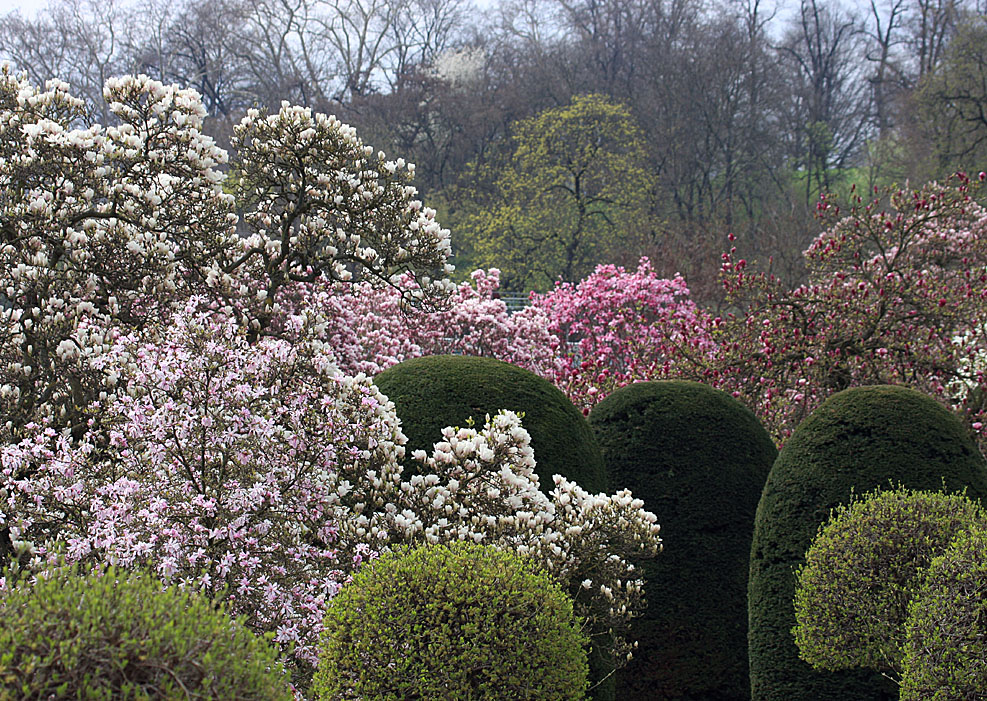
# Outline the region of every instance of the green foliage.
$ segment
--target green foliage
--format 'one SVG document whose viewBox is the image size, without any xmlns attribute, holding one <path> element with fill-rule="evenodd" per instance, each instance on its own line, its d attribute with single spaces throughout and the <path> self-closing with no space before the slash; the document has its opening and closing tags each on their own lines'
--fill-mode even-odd
<svg viewBox="0 0 987 701">
<path fill-rule="evenodd" d="M 500 267 L 505 288 L 546 290 L 558 278 L 573 282 L 589 274 L 596 264 L 616 260 L 628 247 L 628 240 L 645 233 L 650 182 L 646 167 L 646 148 L 643 135 L 627 108 L 600 95 L 575 96 L 569 105 L 549 109 L 513 125 L 512 153 L 506 162 L 474 165 L 469 179 L 480 184 L 466 195 L 472 204 L 460 207 L 465 214 L 451 220 L 475 267 Z"/>
<path fill-rule="evenodd" d="M 909 606 L 909 617 L 905 629 L 906 638 L 900 701 L 946 701 L 987 698 L 987 579 L 987 529 L 980 527 L 960 533 L 946 552 L 934 560 L 926 571 L 920 588 Z"/>
<path fill-rule="evenodd" d="M 172 587 L 164 589 L 159 579 L 150 572 L 127 572 L 110 568 L 104 573 L 79 574 L 71 568 L 63 568 L 32 584 L 23 582 L 2 596 L 0 607 L 0 699 L 254 699 L 261 701 L 293 698 L 274 647 L 231 618 L 222 607 L 201 596 Z"/>
<path fill-rule="evenodd" d="M 549 493 L 554 487 L 552 475 L 561 474 L 593 494 L 607 490 L 607 479 L 599 446 L 586 420 L 558 388 L 531 372 L 491 358 L 464 356 L 427 356 L 403 361 L 374 377 L 375 385 L 394 403 L 404 431 L 408 438 L 407 451 L 421 449 L 431 453 L 432 446 L 441 436 L 441 429 L 446 426 L 463 427 L 471 420 L 481 427 L 487 414 L 492 416 L 502 409 L 523 413 L 523 425 L 530 435 L 542 492 Z"/>
<path fill-rule="evenodd" d="M 327 613 L 314 692 L 317 699 L 371 699 L 399 701 L 410 699 L 483 699 L 500 698 L 560 701 L 585 697 L 587 666 L 584 645 L 588 642 L 573 613 L 572 601 L 546 574 L 532 570 L 532 562 L 489 546 L 460 541 L 449 545 L 428 545 L 388 554 L 366 564 L 332 601 Z"/>
<path fill-rule="evenodd" d="M 640 382 L 617 390 L 593 409 L 589 422 L 598 436 L 613 487 L 628 488 L 660 515 L 663 539 L 668 544 L 659 562 L 643 564 L 649 608 L 633 629 L 640 647 L 627 667 L 618 672 L 617 698 L 624 700 L 677 699 L 733 700 L 749 698 L 746 598 L 752 525 L 761 490 L 778 450 L 754 415 L 728 394 L 691 381 Z"/>
<path fill-rule="evenodd" d="M 844 701 L 848 699 L 897 699 L 896 686 L 876 673 L 858 670 L 835 673 L 816 671 L 799 658 L 793 637 L 795 570 L 804 563 L 805 553 L 831 510 L 851 500 L 853 494 L 869 491 L 892 482 L 911 489 L 960 491 L 965 487 L 970 498 L 981 499 L 987 492 L 987 466 L 959 418 L 932 399 L 908 388 L 881 385 L 852 388 L 831 396 L 800 425 L 782 449 L 768 477 L 756 514 L 752 548 L 749 593 L 749 647 L 752 693 L 754 700 L 801 701 Z"/>
<path fill-rule="evenodd" d="M 936 557 L 942 555 L 960 531 L 978 525 L 987 526 L 987 515 L 979 505 L 960 495 L 899 489 L 875 493 L 864 500 L 839 507 L 819 533 L 806 554 L 806 562 L 797 575 L 794 606 L 797 624 L 793 632 L 802 658 L 818 669 L 835 670 L 861 666 L 900 675 L 909 605 L 918 590 L 922 573 Z"/>
</svg>

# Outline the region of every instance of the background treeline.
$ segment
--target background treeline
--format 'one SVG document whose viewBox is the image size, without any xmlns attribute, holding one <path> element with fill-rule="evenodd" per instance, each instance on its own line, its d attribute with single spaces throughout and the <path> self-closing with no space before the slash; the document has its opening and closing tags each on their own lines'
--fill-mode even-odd
<svg viewBox="0 0 987 701">
<path fill-rule="evenodd" d="M 34 19 L 13 13 L 0 16 L 0 53 L 40 84 L 52 76 L 68 81 L 98 109 L 107 109 L 97 97 L 107 76 L 135 72 L 198 89 L 211 113 L 208 130 L 222 142 L 248 107 L 275 108 L 283 99 L 334 114 L 356 126 L 366 142 L 417 164 L 418 187 L 452 230 L 461 275 L 478 266 L 499 266 L 505 289 L 547 288 L 555 278 L 581 279 L 599 262 L 633 263 L 644 253 L 666 274 L 682 271 L 699 301 L 717 302 L 716 274 L 727 231 L 737 234 L 741 251 L 789 280 L 801 278 L 801 253 L 818 229 L 813 218 L 819 194 L 911 180 L 915 184 L 960 169 L 979 170 L 987 160 L 987 21 L 975 0 L 873 0 L 850 5 L 827 0 L 805 0 L 776 7 L 754 0 L 508 0 L 482 10 L 468 0 L 83 0 L 56 0 Z"/>
</svg>

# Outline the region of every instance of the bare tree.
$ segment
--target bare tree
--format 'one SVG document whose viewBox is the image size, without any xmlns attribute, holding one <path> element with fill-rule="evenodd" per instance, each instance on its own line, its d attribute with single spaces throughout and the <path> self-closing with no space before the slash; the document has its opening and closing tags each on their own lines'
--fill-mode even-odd
<svg viewBox="0 0 987 701">
<path fill-rule="evenodd" d="M 916 65 L 914 71 L 917 79 L 921 79 L 935 67 L 941 58 L 949 39 L 955 31 L 961 12 L 961 0 L 914 0 L 910 18 L 912 54 Z"/>
<path fill-rule="evenodd" d="M 886 136 L 894 124 L 892 118 L 892 106 L 905 81 L 900 48 L 906 41 L 903 31 L 903 26 L 907 18 L 907 0 L 870 0 L 869 24 L 866 33 L 868 39 L 867 60 L 875 65 L 869 79 L 872 90 L 872 101 L 875 120 L 879 136 Z"/>
<path fill-rule="evenodd" d="M 104 123 L 110 119 L 107 105 L 102 99 L 103 85 L 108 77 L 133 71 L 133 61 L 126 51 L 130 44 L 128 31 L 133 29 L 133 16 L 121 0 L 60 0 L 49 6 L 48 11 L 36 19 L 27 19 L 17 13 L 0 16 L 0 56 L 10 59 L 19 70 L 26 71 L 30 79 L 40 84 L 55 76 L 72 84 L 75 92 L 100 112 L 100 118 Z"/>
<path fill-rule="evenodd" d="M 818 0 L 802 0 L 798 16 L 793 19 L 783 42 L 778 48 L 779 57 L 790 76 L 790 96 L 789 127 L 793 136 L 792 153 L 804 175 L 804 191 L 806 203 L 832 187 L 831 170 L 845 167 L 862 146 L 868 134 L 867 106 L 865 90 L 857 59 L 861 52 L 861 30 L 854 17 Z"/>
</svg>

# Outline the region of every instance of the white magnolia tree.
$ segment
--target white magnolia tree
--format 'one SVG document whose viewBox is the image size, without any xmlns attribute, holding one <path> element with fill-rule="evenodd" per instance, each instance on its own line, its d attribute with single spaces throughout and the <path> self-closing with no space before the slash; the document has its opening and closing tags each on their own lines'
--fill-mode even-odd
<svg viewBox="0 0 987 701">
<path fill-rule="evenodd" d="M 63 425 L 77 423 L 81 409 L 113 384 L 113 377 L 94 369 L 91 360 L 107 349 L 118 332 L 142 328 L 194 294 L 233 305 L 258 335 L 278 311 L 284 285 L 290 281 L 339 280 L 416 281 L 409 293 L 424 303 L 446 294 L 450 237 L 418 199 L 410 182 L 414 166 L 373 153 L 350 128 L 331 117 L 284 105 L 277 114 L 249 113 L 236 128 L 232 156 L 201 132 L 205 112 L 197 94 L 139 76 L 108 80 L 103 94 L 115 123 L 105 126 L 90 123 L 83 101 L 71 95 L 67 85 L 55 79 L 39 90 L 4 66 L 0 71 L 0 397 L 1 433 L 9 439 L 30 421 L 45 419 Z"/>
</svg>

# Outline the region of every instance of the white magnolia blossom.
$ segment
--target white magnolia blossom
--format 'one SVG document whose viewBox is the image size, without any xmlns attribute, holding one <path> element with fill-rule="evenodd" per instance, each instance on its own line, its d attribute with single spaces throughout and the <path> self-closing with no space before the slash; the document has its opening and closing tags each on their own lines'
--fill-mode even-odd
<svg viewBox="0 0 987 701">
<path fill-rule="evenodd" d="M 114 124 L 90 124 L 82 100 L 71 95 L 66 83 L 53 79 L 41 90 L 3 65 L 0 69 L 0 394 L 0 439 L 9 440 L 31 421 L 52 420 L 61 425 L 80 425 L 80 412 L 106 388 L 106 378 L 91 363 L 117 334 L 140 330 L 197 294 L 235 306 L 259 334 L 280 311 L 285 284 L 332 280 L 369 280 L 397 286 L 402 279 L 415 281 L 406 294 L 416 302 L 433 303 L 449 293 L 449 236 L 410 183 L 414 168 L 400 159 L 390 161 L 361 142 L 352 128 L 331 117 L 288 105 L 272 116 L 252 110 L 235 129 L 231 156 L 202 132 L 205 113 L 199 94 L 137 75 L 108 79 L 103 93 Z M 242 223 L 236 210 L 247 212 Z"/>
<path fill-rule="evenodd" d="M 201 279 L 201 262 L 217 250 L 236 243 L 233 197 L 223 191 L 221 170 L 228 157 L 201 129 L 205 113 L 196 92 L 163 86 L 143 76 L 110 79 L 103 94 L 117 123 L 109 126 L 87 125 L 82 101 L 69 94 L 67 84 L 53 79 L 42 89 L 35 88 L 3 66 L 0 70 L 0 279 L 0 411 L 6 419 L 0 431 L 8 435 L 33 417 L 60 417 L 85 404 L 102 382 L 88 364 L 101 350 L 106 332 L 94 330 L 119 325 L 137 327 L 158 316 L 171 299 L 189 293 Z"/>
<path fill-rule="evenodd" d="M 404 480 L 398 459 L 388 460 L 361 479 L 358 465 L 333 476 L 348 487 L 334 511 L 341 543 L 371 542 L 379 550 L 397 544 L 436 543 L 465 540 L 494 545 L 530 557 L 567 588 L 591 635 L 614 635 L 613 660 L 621 664 L 634 647 L 628 637 L 631 620 L 644 609 L 643 582 L 631 560 L 654 558 L 662 549 L 657 518 L 625 489 L 613 495 L 590 494 L 568 479 L 556 474 L 550 496 L 540 491 L 530 439 L 517 414 L 505 410 L 486 422 L 482 430 L 446 428 L 430 456 L 419 450 L 413 456 L 423 471 Z M 382 397 L 382 407 L 389 409 L 394 405 Z M 391 449 L 403 451 L 396 443 Z"/>
<path fill-rule="evenodd" d="M 487 60 L 486 54 L 482 49 L 466 47 L 458 49 L 448 49 L 437 56 L 433 63 L 431 74 L 455 88 L 467 88 L 479 81 Z"/>
</svg>

